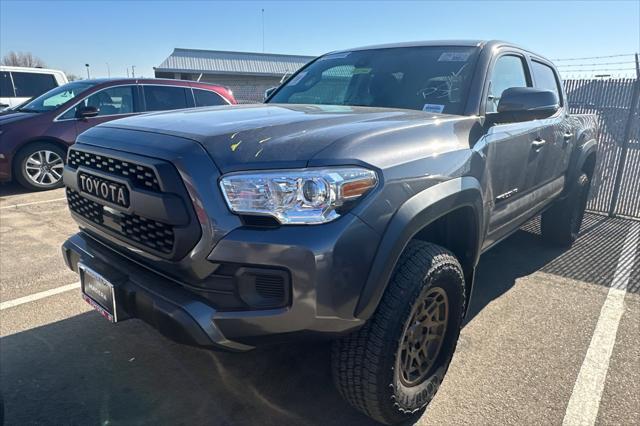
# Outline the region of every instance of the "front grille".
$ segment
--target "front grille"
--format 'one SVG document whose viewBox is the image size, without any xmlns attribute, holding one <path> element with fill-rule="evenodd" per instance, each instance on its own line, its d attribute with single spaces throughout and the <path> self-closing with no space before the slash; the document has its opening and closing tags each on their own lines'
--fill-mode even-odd
<svg viewBox="0 0 640 426">
<path fill-rule="evenodd" d="M 130 179 L 134 187 L 156 192 L 160 192 L 159 182 L 155 172 L 152 168 L 102 155 L 71 149 L 69 152 L 67 164 L 73 168 L 77 168 L 80 166 L 95 170 L 99 170 L 114 175 Z"/>
<path fill-rule="evenodd" d="M 103 210 L 102 205 L 99 204 L 83 197 L 77 192 L 67 188 L 66 191 L 69 208 L 76 213 L 93 222 L 102 225 L 103 223 Z"/>
<path fill-rule="evenodd" d="M 172 226 L 161 222 L 141 217 L 137 215 L 120 212 L 116 215 L 108 215 L 105 221 L 104 209 L 102 205 L 84 197 L 79 193 L 67 187 L 66 191 L 68 200 L 69 208 L 74 212 L 97 225 L 101 229 L 113 232 L 127 240 L 133 241 L 143 246 L 162 253 L 168 254 L 172 252 L 174 247 L 175 237 Z"/>
</svg>

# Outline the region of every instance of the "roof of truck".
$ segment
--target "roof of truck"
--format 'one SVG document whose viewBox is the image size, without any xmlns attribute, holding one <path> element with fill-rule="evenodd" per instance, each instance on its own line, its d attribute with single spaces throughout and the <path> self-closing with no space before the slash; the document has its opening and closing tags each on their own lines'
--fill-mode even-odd
<svg viewBox="0 0 640 426">
<path fill-rule="evenodd" d="M 488 42 L 484 40 L 428 40 L 426 41 L 414 41 L 384 44 L 363 46 L 351 49 L 346 49 L 335 52 L 343 52 L 359 50 L 363 50 L 387 48 L 412 47 L 435 46 L 449 46 L 482 47 Z"/>
<path fill-rule="evenodd" d="M 330 54 L 373 49 L 397 48 L 412 47 L 445 46 L 475 47 L 482 48 L 491 48 L 503 46 L 513 47 L 529 53 L 530 54 L 543 59 L 547 59 L 544 56 L 514 43 L 500 40 L 427 40 L 425 41 L 415 41 L 395 43 L 384 44 L 364 46 L 350 49 L 346 49 L 330 52 Z"/>
</svg>

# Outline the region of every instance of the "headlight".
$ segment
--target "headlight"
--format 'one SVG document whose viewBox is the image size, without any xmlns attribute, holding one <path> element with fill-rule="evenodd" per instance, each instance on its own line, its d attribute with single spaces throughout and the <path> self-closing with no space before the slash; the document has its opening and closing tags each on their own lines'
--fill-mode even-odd
<svg viewBox="0 0 640 426">
<path fill-rule="evenodd" d="M 235 213 L 240 214 L 273 216 L 282 224 L 317 224 L 329 222 L 340 216 L 338 210 L 346 204 L 355 201 L 377 185 L 377 177 L 374 171 L 357 167 L 266 171 L 260 172 L 235 173 L 224 176 L 220 183 L 223 194 L 230 209 Z"/>
</svg>

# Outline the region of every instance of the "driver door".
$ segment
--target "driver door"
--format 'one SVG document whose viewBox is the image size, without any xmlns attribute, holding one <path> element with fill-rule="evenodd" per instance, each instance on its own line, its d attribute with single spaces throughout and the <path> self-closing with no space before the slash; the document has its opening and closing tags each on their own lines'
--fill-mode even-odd
<svg viewBox="0 0 640 426">
<path fill-rule="evenodd" d="M 531 197 L 527 197 L 534 188 L 537 169 L 540 158 L 532 144 L 539 136 L 539 125 L 534 121 L 516 123 L 496 124 L 490 127 L 474 149 L 479 150 L 486 160 L 485 176 L 484 177 L 485 199 L 490 211 L 487 236 L 484 247 L 489 246 L 511 232 L 521 224 L 520 220 L 532 207 Z M 489 74 L 490 78 L 488 94 L 486 100 L 486 115 L 496 112 L 503 90 L 514 87 L 532 87 L 532 81 L 525 57 L 517 51 L 507 51 L 497 57 Z"/>
</svg>

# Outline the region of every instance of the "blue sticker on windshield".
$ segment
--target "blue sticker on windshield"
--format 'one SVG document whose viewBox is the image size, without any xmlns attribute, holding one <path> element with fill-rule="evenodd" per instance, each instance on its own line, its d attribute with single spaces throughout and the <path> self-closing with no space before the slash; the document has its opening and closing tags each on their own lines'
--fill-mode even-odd
<svg viewBox="0 0 640 426">
<path fill-rule="evenodd" d="M 426 112 L 437 113 L 442 113 L 444 109 L 444 105 L 438 104 L 424 104 L 422 110 Z"/>
</svg>

